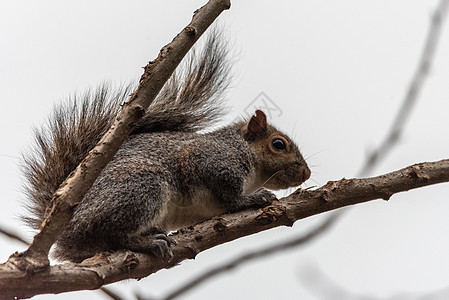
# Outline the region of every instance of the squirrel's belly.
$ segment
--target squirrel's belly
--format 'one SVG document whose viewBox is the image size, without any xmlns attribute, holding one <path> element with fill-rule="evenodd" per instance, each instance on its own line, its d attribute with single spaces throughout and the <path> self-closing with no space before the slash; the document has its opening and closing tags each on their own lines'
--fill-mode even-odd
<svg viewBox="0 0 449 300">
<path fill-rule="evenodd" d="M 225 212 L 226 210 L 218 204 L 218 202 L 208 189 L 198 189 L 193 196 L 187 198 L 176 192 L 172 192 L 167 195 L 168 199 L 164 199 L 163 207 L 157 217 L 154 219 L 153 226 L 168 231 L 172 231 L 196 224 L 200 222 L 221 214 Z"/>
</svg>

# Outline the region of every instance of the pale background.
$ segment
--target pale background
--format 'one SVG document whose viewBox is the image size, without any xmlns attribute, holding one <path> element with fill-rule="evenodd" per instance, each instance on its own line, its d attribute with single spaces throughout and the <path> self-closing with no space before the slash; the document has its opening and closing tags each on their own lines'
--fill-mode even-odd
<svg viewBox="0 0 449 300">
<path fill-rule="evenodd" d="M 220 20 L 231 38 L 235 61 L 235 79 L 228 97 L 231 110 L 228 121 L 240 116 L 251 101 L 263 90 L 284 113 L 271 121 L 296 139 L 313 170 L 312 178 L 304 186 L 320 186 L 331 180 L 354 176 L 360 168 L 369 150 L 375 148 L 386 134 L 399 107 L 417 62 L 436 2 L 427 0 L 260 1 L 233 1 L 231 10 L 223 13 Z M 42 124 L 53 105 L 71 93 L 95 86 L 105 80 L 117 83 L 139 78 L 146 62 L 155 58 L 160 48 L 172 39 L 178 31 L 190 21 L 192 12 L 207 1 L 34 1 L 0 0 L 0 83 L 2 116 L 0 120 L 0 180 L 1 200 L 0 225 L 31 238 L 31 232 L 19 222 L 22 179 L 18 170 L 20 154 L 32 141 L 32 126 Z M 290 250 L 241 267 L 207 283 L 185 295 L 180 299 L 333 299 L 322 292 L 331 288 L 313 280 L 316 269 L 343 289 L 356 294 L 381 298 L 405 292 L 421 294 L 449 287 L 449 184 L 443 184 L 393 196 L 389 203 L 381 200 L 359 205 L 350 211 L 329 233 L 303 248 Z M 376 170 L 376 174 L 401 168 L 414 163 L 449 158 L 449 30 L 445 28 L 433 68 L 399 145 Z M 319 216 L 297 222 L 293 228 L 278 228 L 211 249 L 171 270 L 165 270 L 138 282 L 133 280 L 113 285 L 114 290 L 129 298 L 136 292 L 160 297 L 174 287 L 204 270 L 248 251 L 288 239 L 308 230 L 323 217 Z M 34 299 L 107 299 L 99 292 L 80 292 L 56 296 L 42 295 Z M 23 245 L 0 236 L 0 260 L 4 262 L 13 251 L 25 249 Z"/>
</svg>

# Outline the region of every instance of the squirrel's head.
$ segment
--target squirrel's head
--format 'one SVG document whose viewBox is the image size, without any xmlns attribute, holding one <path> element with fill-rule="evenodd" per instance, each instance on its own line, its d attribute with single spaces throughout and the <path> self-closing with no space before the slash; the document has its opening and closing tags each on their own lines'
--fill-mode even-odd
<svg viewBox="0 0 449 300">
<path fill-rule="evenodd" d="M 257 156 L 256 169 L 264 183 L 263 187 L 274 190 L 283 189 L 300 185 L 310 177 L 311 172 L 307 165 L 296 144 L 286 135 L 267 123 L 266 115 L 263 111 L 257 110 L 255 114 L 243 127 L 243 136 Z"/>
</svg>

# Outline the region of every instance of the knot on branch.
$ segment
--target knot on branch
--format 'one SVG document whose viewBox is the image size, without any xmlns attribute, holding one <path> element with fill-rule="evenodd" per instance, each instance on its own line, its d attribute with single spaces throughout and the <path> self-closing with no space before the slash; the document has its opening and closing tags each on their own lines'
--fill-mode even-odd
<svg viewBox="0 0 449 300">
<path fill-rule="evenodd" d="M 191 26 L 186 26 L 184 30 L 187 36 L 195 37 L 197 32 L 195 28 Z"/>
<path fill-rule="evenodd" d="M 333 192 L 340 189 L 344 188 L 347 184 L 351 182 L 352 181 L 345 178 L 340 179 L 342 180 L 336 181 L 329 181 L 326 185 L 321 188 L 322 192 L 322 198 L 327 202 L 331 202 L 336 199 L 333 196 Z"/>
<path fill-rule="evenodd" d="M 411 170 L 411 174 L 410 175 L 414 178 L 420 181 L 428 181 L 430 178 L 428 174 L 424 171 L 422 169 L 422 165 L 420 164 L 416 164 L 418 165 L 413 165 L 410 170 Z"/>
<path fill-rule="evenodd" d="M 223 233 L 226 229 L 227 226 L 226 221 L 224 218 L 218 217 L 220 218 L 216 218 L 216 222 L 213 227 L 215 232 L 218 233 Z"/>
<path fill-rule="evenodd" d="M 257 222 L 262 225 L 266 225 L 271 223 L 275 221 L 286 214 L 286 207 L 279 205 L 271 205 L 266 207 L 262 208 L 262 213 L 256 217 Z"/>
<path fill-rule="evenodd" d="M 20 253 L 16 252 L 10 256 L 7 262 L 12 269 L 17 269 L 30 275 L 43 271 L 49 266 L 49 261 L 47 255 L 39 251 L 32 252 L 27 250 L 27 251 Z"/>
<path fill-rule="evenodd" d="M 125 271 L 130 271 L 134 269 L 138 266 L 139 262 L 139 260 L 135 253 L 129 252 L 126 256 L 122 264 L 122 269 L 127 270 Z"/>
<path fill-rule="evenodd" d="M 139 104 L 136 104 L 133 102 L 128 101 L 123 105 L 124 109 L 128 109 L 128 110 L 132 116 L 133 119 L 138 120 L 145 115 L 145 110 L 143 106 Z M 136 127 L 136 123 L 134 122 L 130 122 L 128 126 L 132 128 Z M 118 118 L 117 118 L 118 120 L 120 119 Z"/>
</svg>

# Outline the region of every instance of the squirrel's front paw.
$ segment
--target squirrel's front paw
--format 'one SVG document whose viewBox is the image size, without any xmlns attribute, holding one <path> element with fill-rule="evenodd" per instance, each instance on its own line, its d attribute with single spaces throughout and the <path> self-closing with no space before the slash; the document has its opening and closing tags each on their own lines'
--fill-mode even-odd
<svg viewBox="0 0 449 300">
<path fill-rule="evenodd" d="M 271 192 L 265 189 L 261 189 L 256 192 L 255 192 L 254 196 L 255 204 L 260 207 L 264 207 L 270 205 L 271 205 L 274 200 L 277 200 L 277 197 Z"/>
<path fill-rule="evenodd" d="M 174 240 L 163 233 L 159 233 L 161 234 L 156 234 L 150 237 L 152 238 L 149 242 L 148 248 L 153 255 L 164 258 L 169 258 L 173 257 L 173 254 L 171 249 L 171 245 L 174 244 Z"/>
<path fill-rule="evenodd" d="M 277 199 L 275 195 L 271 192 L 265 189 L 261 189 L 250 195 L 239 197 L 241 198 L 237 198 L 236 197 L 237 201 L 230 202 L 227 203 L 229 207 L 230 205 L 229 212 L 233 212 L 248 208 L 254 208 L 256 207 L 261 208 L 270 205 L 273 201 Z"/>
<path fill-rule="evenodd" d="M 171 245 L 175 244 L 175 241 L 164 232 L 156 228 L 151 228 L 151 229 L 141 234 L 145 241 L 140 250 L 146 253 L 150 253 L 158 257 L 167 258 L 171 258 L 173 255 L 171 248 Z"/>
</svg>

